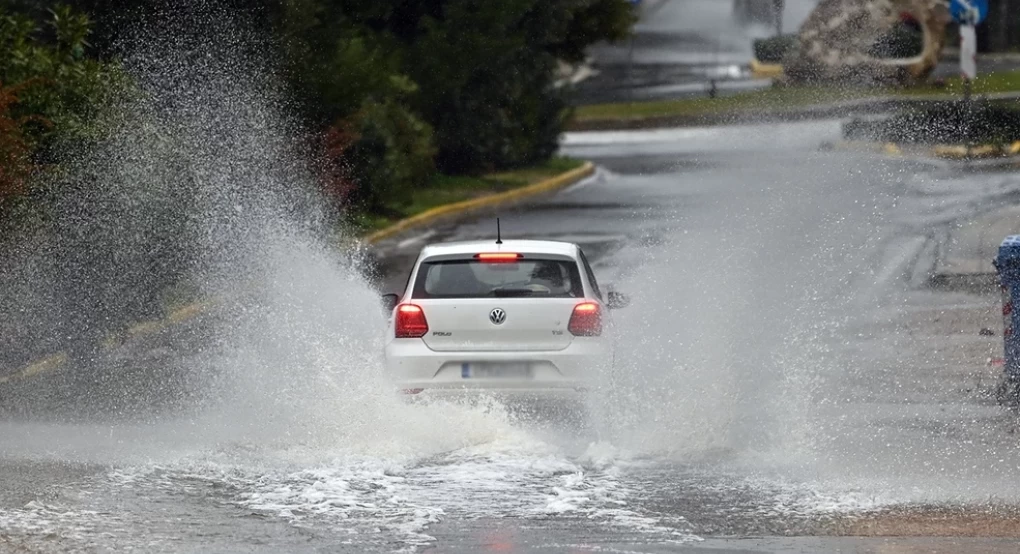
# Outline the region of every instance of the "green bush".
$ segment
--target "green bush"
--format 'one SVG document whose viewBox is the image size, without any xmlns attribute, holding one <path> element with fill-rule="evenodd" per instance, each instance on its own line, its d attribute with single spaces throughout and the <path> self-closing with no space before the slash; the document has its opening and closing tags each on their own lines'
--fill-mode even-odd
<svg viewBox="0 0 1020 554">
<path fill-rule="evenodd" d="M 434 128 L 439 169 L 452 173 L 473 173 L 542 161 L 554 151 L 565 120 L 565 92 L 553 88 L 557 61 L 579 62 L 584 58 L 586 48 L 597 41 L 621 39 L 628 34 L 636 15 L 627 0 L 560 0 L 553 2 L 538 0 L 435 0 L 415 2 L 348 0 L 289 0 L 302 5 L 290 18 L 289 28 L 302 28 L 300 40 L 323 43 L 338 40 L 337 26 L 357 30 L 390 54 L 369 65 L 379 74 L 407 75 L 418 85 L 418 92 L 408 97 L 411 109 Z M 346 75 L 362 75 L 353 62 L 349 73 L 333 71 L 337 89 L 350 90 L 353 85 L 345 83 Z M 310 51 L 327 51 L 321 46 Z"/>
<path fill-rule="evenodd" d="M 401 45 L 384 33 L 379 33 L 355 21 L 342 3 L 292 0 L 285 4 L 276 24 L 286 58 L 287 73 L 298 96 L 306 119 L 314 124 L 330 123 L 324 134 L 325 187 L 330 196 L 344 204 L 378 212 L 391 205 L 409 202 L 412 188 L 427 182 L 434 171 L 435 150 L 432 128 L 410 109 L 409 99 L 419 88 L 401 69 Z"/>
<path fill-rule="evenodd" d="M 753 49 L 755 58 L 761 62 L 772 64 L 778 64 L 782 62 L 787 53 L 791 51 L 797 44 L 797 35 L 793 34 L 787 34 L 768 38 L 758 39 L 753 42 Z"/>
<path fill-rule="evenodd" d="M 1020 139 L 1020 111 L 1009 102 L 1000 104 L 987 101 L 963 102 L 952 101 L 933 103 L 921 108 L 909 109 L 882 120 L 872 121 L 853 120 L 844 124 L 843 135 L 846 140 L 865 140 L 917 144 L 1011 143 Z"/>
<path fill-rule="evenodd" d="M 45 30 L 25 14 L 6 13 L 0 9 L 0 52 L 7 54 L 0 57 L 0 82 L 21 86 L 18 102 L 12 110 L 13 116 L 26 118 L 25 133 L 35 145 L 44 147 L 58 140 L 71 140 L 95 132 L 91 129 L 101 97 L 116 83 L 124 80 L 116 67 L 87 57 L 90 22 L 86 15 L 75 12 L 66 6 L 59 5 L 50 11 Z"/>
<path fill-rule="evenodd" d="M 568 48 L 556 34 L 569 28 L 570 10 L 539 0 L 506 0 L 499 2 L 480 0 L 446 0 L 441 17 L 425 17 L 421 34 L 410 44 L 405 69 L 421 87 L 414 106 L 435 128 L 439 150 L 437 162 L 441 170 L 454 173 L 468 173 L 522 165 L 545 159 L 554 152 L 563 122 L 562 114 L 566 106 L 563 92 L 552 87 L 557 48 Z"/>
<path fill-rule="evenodd" d="M 356 187 L 349 200 L 373 212 L 383 213 L 392 205 L 403 205 L 410 201 L 410 193 L 416 187 L 425 186 L 434 170 L 433 160 L 435 153 L 431 127 L 395 100 L 387 100 L 382 102 L 368 101 L 353 118 L 353 129 L 357 137 L 347 158 L 351 162 Z"/>
</svg>

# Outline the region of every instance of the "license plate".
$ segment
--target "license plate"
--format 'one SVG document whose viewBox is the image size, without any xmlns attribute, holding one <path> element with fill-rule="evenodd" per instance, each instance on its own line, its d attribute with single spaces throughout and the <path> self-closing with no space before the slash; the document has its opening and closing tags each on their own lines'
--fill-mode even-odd
<svg viewBox="0 0 1020 554">
<path fill-rule="evenodd" d="M 479 378 L 530 379 L 532 376 L 532 369 L 529 363 L 513 362 L 478 362 L 474 363 L 462 363 L 462 378 Z"/>
</svg>

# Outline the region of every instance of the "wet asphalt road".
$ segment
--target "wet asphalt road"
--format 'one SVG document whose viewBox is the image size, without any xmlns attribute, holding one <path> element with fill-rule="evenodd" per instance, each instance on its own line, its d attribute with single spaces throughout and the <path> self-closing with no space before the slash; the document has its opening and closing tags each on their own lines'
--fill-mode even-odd
<svg viewBox="0 0 1020 554">
<path fill-rule="evenodd" d="M 519 421 L 498 407 L 408 406 L 382 393 L 373 338 L 380 320 L 368 285 L 312 254 L 284 255 L 254 311 L 245 302 L 107 352 L 92 378 L 76 381 L 68 368 L 1 389 L 0 551 L 297 552 L 349 551 L 512 552 L 821 552 L 1014 551 L 1015 540 L 988 538 L 852 539 L 856 518 L 892 507 L 958 506 L 975 504 L 1004 510 L 1020 499 L 1020 456 L 1011 416 L 995 407 L 937 345 L 947 339 L 910 320 L 925 310 L 992 304 L 998 299 L 933 293 L 923 286 L 939 230 L 1020 192 L 1016 174 L 965 174 L 938 164 L 817 151 L 820 144 L 839 135 L 839 122 L 566 135 L 564 152 L 598 162 L 598 175 L 538 203 L 501 212 L 505 237 L 538 237 L 577 241 L 591 255 L 598 279 L 634 296 L 634 305 L 615 314 L 621 362 L 590 400 L 591 426 L 579 430 L 543 419 Z M 426 241 L 491 237 L 494 223 L 489 216 L 450 224 L 380 245 L 390 289 L 402 283 L 408 261 Z"/>
</svg>

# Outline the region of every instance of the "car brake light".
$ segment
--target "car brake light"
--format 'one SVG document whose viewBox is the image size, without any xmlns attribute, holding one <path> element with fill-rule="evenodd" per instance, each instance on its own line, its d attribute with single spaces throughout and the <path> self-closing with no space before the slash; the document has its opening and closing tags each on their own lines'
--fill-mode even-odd
<svg viewBox="0 0 1020 554">
<path fill-rule="evenodd" d="M 598 303 L 590 302 L 585 302 L 575 306 L 568 325 L 568 330 L 575 336 L 600 336 L 602 331 L 601 309 Z"/>
<path fill-rule="evenodd" d="M 396 310 L 395 333 L 395 338 L 419 338 L 424 336 L 428 331 L 428 324 L 424 313 L 421 307 L 413 304 L 400 304 Z"/>
<path fill-rule="evenodd" d="M 488 263 L 508 263 L 515 262 L 524 257 L 519 253 L 499 252 L 494 253 L 480 253 L 473 256 L 480 261 Z"/>
</svg>

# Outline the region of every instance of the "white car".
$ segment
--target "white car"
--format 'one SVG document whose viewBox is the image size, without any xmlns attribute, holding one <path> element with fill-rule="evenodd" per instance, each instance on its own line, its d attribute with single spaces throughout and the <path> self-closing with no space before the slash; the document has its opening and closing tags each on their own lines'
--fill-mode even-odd
<svg viewBox="0 0 1020 554">
<path fill-rule="evenodd" d="M 429 245 L 422 250 L 412 270 L 404 293 L 384 296 L 390 315 L 384 361 L 390 377 L 404 393 L 413 395 L 476 392 L 540 394 L 582 392 L 591 385 L 600 364 L 611 363 L 612 355 L 608 338 L 608 309 L 626 306 L 627 298 L 618 292 L 603 294 L 581 249 L 574 243 L 547 241 L 511 240 L 463 242 Z"/>
</svg>

